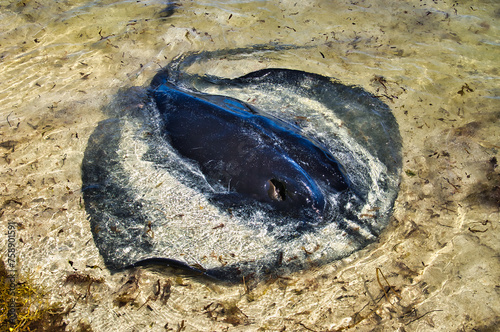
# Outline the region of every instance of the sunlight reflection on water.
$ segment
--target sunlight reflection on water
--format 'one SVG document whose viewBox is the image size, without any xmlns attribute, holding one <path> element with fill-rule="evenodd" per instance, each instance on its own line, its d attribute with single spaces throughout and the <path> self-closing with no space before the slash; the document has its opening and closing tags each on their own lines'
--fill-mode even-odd
<svg viewBox="0 0 500 332">
<path fill-rule="evenodd" d="M 494 1 L 448 3 L 441 1 L 378 2 L 278 1 L 177 1 L 176 11 L 168 18 L 159 14 L 165 7 L 164 1 L 58 1 L 42 2 L 32 0 L 0 5 L 0 101 L 0 134 L 2 202 L 1 216 L 5 234 L 8 220 L 17 222 L 19 269 L 50 289 L 47 299 L 72 309 L 64 318 L 71 330 L 87 325 L 96 330 L 164 330 L 165 325 L 193 330 L 295 329 L 332 330 L 353 326 L 362 330 L 382 329 L 426 330 L 430 328 L 453 330 L 493 326 L 498 315 L 499 235 L 499 196 L 498 65 L 499 5 Z M 106 270 L 95 246 L 82 202 L 80 169 L 87 141 L 96 124 L 104 118 L 102 111 L 120 88 L 147 85 L 156 72 L 178 55 L 191 51 L 226 49 L 272 43 L 310 46 L 284 55 L 271 54 L 235 62 L 217 58 L 206 68 L 192 68 L 220 76 L 237 76 L 263 68 L 278 67 L 302 70 L 337 78 L 344 84 L 361 86 L 390 105 L 398 122 L 403 140 L 403 168 L 402 181 L 391 224 L 378 243 L 341 261 L 257 285 L 249 290 L 242 286 L 225 286 L 177 276 L 168 271 L 142 270 L 111 274 Z M 106 279 L 106 283 L 78 284 L 64 282 L 69 273 Z M 394 291 L 383 290 L 377 280 L 379 267 Z M 155 298 L 157 284 L 170 293 L 166 301 Z M 118 298 L 129 301 L 120 307 Z"/>
</svg>

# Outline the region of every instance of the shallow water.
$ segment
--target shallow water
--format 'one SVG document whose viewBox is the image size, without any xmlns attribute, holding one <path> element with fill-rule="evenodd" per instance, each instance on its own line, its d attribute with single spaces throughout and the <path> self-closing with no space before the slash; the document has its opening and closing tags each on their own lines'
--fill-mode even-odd
<svg viewBox="0 0 500 332">
<path fill-rule="evenodd" d="M 278 1 L 179 1 L 171 17 L 161 17 L 165 4 L 159 1 L 51 1 L 46 3 L 31 0 L 9 4 L 6 0 L 0 3 L 0 99 L 3 105 L 0 111 L 2 210 L 2 230 L 5 235 L 8 222 L 16 222 L 17 269 L 48 289 L 47 299 L 70 309 L 64 318 L 68 331 L 90 326 L 94 331 L 155 330 L 184 327 L 186 331 L 219 330 L 372 330 L 455 331 L 498 326 L 500 302 L 499 223 L 499 129 L 499 30 L 500 6 L 494 1 L 469 1 L 458 3 L 439 1 L 380 2 Z M 178 277 L 170 271 L 138 270 L 109 274 L 94 243 L 82 200 L 80 169 L 88 138 L 104 115 L 102 111 L 121 87 L 146 86 L 156 72 L 176 56 L 191 51 L 230 49 L 268 43 L 300 45 L 308 47 L 274 54 L 268 52 L 235 61 L 217 57 L 191 70 L 232 78 L 263 68 L 278 67 L 302 70 L 336 78 L 345 84 L 359 86 L 380 97 L 394 112 L 403 138 L 403 173 L 391 223 L 377 243 L 334 263 L 254 285 L 228 286 L 198 279 Z M 103 283 L 83 284 L 64 282 L 71 272 L 103 279 Z M 156 284 L 172 283 L 168 300 L 155 299 Z M 119 306 L 116 299 L 125 293 L 131 294 L 127 305 Z M 133 275 L 136 287 L 126 288 Z"/>
</svg>

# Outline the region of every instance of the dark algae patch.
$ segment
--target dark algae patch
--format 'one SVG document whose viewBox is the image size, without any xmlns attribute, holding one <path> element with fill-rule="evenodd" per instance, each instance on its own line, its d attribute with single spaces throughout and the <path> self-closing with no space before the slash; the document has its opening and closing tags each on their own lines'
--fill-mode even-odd
<svg viewBox="0 0 500 332">
<path fill-rule="evenodd" d="M 66 314 L 62 311 L 62 306 L 56 303 L 52 304 L 48 304 L 46 298 L 47 292 L 38 286 L 34 285 L 31 279 L 21 275 L 17 275 L 13 279 L 11 272 L 6 267 L 2 258 L 0 261 L 0 309 L 1 313 L 0 330 L 5 331 L 19 332 L 22 331 L 64 331 L 66 324 L 63 320 Z"/>
</svg>

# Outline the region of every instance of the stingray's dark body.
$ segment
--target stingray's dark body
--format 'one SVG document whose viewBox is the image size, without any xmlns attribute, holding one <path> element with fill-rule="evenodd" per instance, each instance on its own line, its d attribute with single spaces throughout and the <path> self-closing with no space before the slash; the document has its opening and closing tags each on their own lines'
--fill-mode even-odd
<svg viewBox="0 0 500 332">
<path fill-rule="evenodd" d="M 214 201 L 220 206 L 226 207 L 237 206 L 258 202 L 274 210 L 291 215 L 305 217 L 322 218 L 329 208 L 325 195 L 345 191 L 348 187 L 348 181 L 339 164 L 333 156 L 317 142 L 301 134 L 300 129 L 263 113 L 243 102 L 230 97 L 204 94 L 194 91 L 180 88 L 170 83 L 165 73 L 160 73 L 153 79 L 152 87 L 153 96 L 162 118 L 162 129 L 168 141 L 179 154 L 198 163 L 201 170 L 211 184 L 221 190 Z"/>
<path fill-rule="evenodd" d="M 155 76 L 148 89 L 131 88 L 119 94 L 106 110 L 110 118 L 99 123 L 89 140 L 82 165 L 82 191 L 95 242 L 107 266 L 113 270 L 144 265 L 162 265 L 185 268 L 194 273 L 229 280 L 241 280 L 242 275 L 284 273 L 327 263 L 345 256 L 375 240 L 388 222 L 397 193 L 401 168 L 401 140 L 397 123 L 388 106 L 361 88 L 346 86 L 325 76 L 289 69 L 264 69 L 233 79 L 202 75 L 189 75 L 178 68 L 200 60 L 197 55 L 173 63 Z M 191 203 L 201 196 L 200 207 L 208 201 L 219 208 L 219 214 L 210 209 L 205 219 L 183 205 L 180 195 Z M 372 208 L 373 219 L 359 218 Z M 219 259 L 224 252 L 231 261 L 226 264 Z M 131 144 L 140 147 L 136 153 L 126 146 Z M 371 172 L 374 164 L 379 171 Z M 304 250 L 310 244 L 313 251 Z M 308 124 L 300 123 L 305 117 Z"/>
</svg>

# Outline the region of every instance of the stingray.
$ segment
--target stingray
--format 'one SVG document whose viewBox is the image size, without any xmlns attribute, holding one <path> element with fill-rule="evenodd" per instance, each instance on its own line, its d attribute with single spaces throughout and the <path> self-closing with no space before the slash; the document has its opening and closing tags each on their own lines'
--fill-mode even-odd
<svg viewBox="0 0 500 332">
<path fill-rule="evenodd" d="M 329 152 L 317 142 L 301 133 L 300 128 L 266 114 L 252 106 L 237 99 L 224 96 L 200 93 L 189 89 L 182 89 L 170 82 L 168 70 L 157 74 L 151 83 L 152 95 L 161 117 L 161 131 L 167 141 L 180 155 L 196 163 L 212 187 L 218 187 L 218 194 L 212 194 L 211 201 L 225 208 L 244 206 L 255 204 L 256 208 L 278 211 L 287 216 L 295 216 L 304 223 L 309 219 L 315 220 L 326 218 L 330 207 L 326 195 L 338 193 L 348 189 L 348 182 L 341 166 Z M 268 76 L 274 78 L 283 74 L 291 74 L 292 70 L 280 69 L 268 69 L 252 73 L 228 83 L 230 85 L 247 83 Z"/>
<path fill-rule="evenodd" d="M 397 193 L 401 168 L 401 140 L 397 124 L 389 106 L 360 87 L 347 86 L 329 77 L 292 69 L 270 68 L 256 71 L 237 78 L 227 78 L 203 74 L 189 74 L 186 69 L 195 63 L 202 63 L 214 55 L 208 52 L 179 57 L 156 75 L 148 87 L 127 89 L 119 93 L 106 109 L 109 119 L 100 122 L 89 140 L 82 165 L 82 190 L 95 242 L 107 266 L 114 271 L 140 265 L 160 264 L 181 267 L 223 280 L 238 280 L 243 276 L 290 272 L 339 259 L 375 241 L 388 222 Z"/>
</svg>

